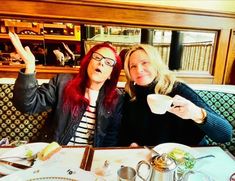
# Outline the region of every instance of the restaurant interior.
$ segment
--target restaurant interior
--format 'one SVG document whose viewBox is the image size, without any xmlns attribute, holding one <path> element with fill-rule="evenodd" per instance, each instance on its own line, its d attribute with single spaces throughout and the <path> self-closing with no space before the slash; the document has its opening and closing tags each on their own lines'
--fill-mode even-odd
<svg viewBox="0 0 235 181">
<path fill-rule="evenodd" d="M 164 1 L 113 0 L 109 1 L 93 0 L 73 0 L 69 1 L 63 0 L 14 0 L 10 1 L 2 1 L 0 7 L 0 140 L 6 139 L 11 143 L 20 143 L 25 142 L 33 144 L 40 134 L 46 119 L 51 110 L 32 115 L 20 112 L 12 104 L 14 83 L 20 69 L 24 67 L 24 63 L 15 50 L 9 38 L 8 32 L 15 32 L 20 38 L 23 46 L 29 46 L 36 59 L 36 75 L 39 85 L 47 82 L 51 78 L 58 74 L 64 73 L 75 74 L 79 72 L 80 62 L 86 53 L 96 44 L 102 42 L 111 42 L 119 54 L 137 43 L 149 44 L 155 47 L 164 62 L 176 75 L 180 79 L 190 85 L 212 109 L 225 118 L 233 126 L 233 135 L 230 142 L 222 143 L 216 143 L 208 137 L 209 147 L 187 147 L 180 146 L 198 157 L 204 155 L 214 155 L 216 158 L 209 158 L 202 161 L 197 165 L 195 173 L 208 176 L 205 180 L 224 181 L 235 179 L 235 68 L 235 4 L 228 0 L 224 1 L 220 0 L 216 1 L 208 0 L 199 2 L 191 0 L 187 1 L 182 0 L 174 1 L 170 0 Z M 117 172 L 121 166 L 135 168 L 134 172 L 138 174 L 136 166 L 140 160 L 144 160 L 149 151 L 145 148 L 94 148 L 89 146 L 85 147 L 70 147 L 63 145 L 57 156 L 53 157 L 45 162 L 37 160 L 35 166 L 26 169 L 5 168 L 1 163 L 2 158 L 13 146 L 0 146 L 0 180 L 14 180 L 15 178 L 25 180 L 36 180 L 42 178 L 49 180 L 55 179 L 64 180 L 111 180 L 123 179 Z M 125 73 L 122 68 L 119 78 L 118 87 L 123 90 L 126 80 Z M 36 142 L 32 152 L 38 152 L 45 144 Z M 160 154 L 166 150 L 159 147 Z M 137 180 L 144 180 L 139 176 L 135 176 Z M 151 180 L 156 180 L 157 176 L 151 176 Z M 172 148 L 172 144 L 168 142 L 168 148 Z M 50 169 L 55 164 L 56 168 Z M 111 163 L 107 164 L 107 160 Z"/>
</svg>

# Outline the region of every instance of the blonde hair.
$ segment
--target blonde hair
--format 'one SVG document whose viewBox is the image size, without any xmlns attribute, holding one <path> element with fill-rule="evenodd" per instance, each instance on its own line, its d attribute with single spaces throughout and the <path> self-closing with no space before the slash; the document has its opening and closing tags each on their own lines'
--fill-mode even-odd
<svg viewBox="0 0 235 181">
<path fill-rule="evenodd" d="M 168 66 L 164 64 L 160 55 L 157 50 L 153 46 L 145 44 L 139 44 L 132 46 L 132 47 L 127 53 L 125 58 L 124 67 L 125 72 L 127 80 L 125 87 L 125 91 L 129 94 L 133 101 L 135 98 L 134 82 L 132 79 L 130 74 L 129 65 L 130 57 L 134 52 L 138 50 L 142 50 L 148 55 L 149 59 L 149 60 L 155 71 L 156 75 L 155 81 L 157 82 L 155 88 L 155 93 L 160 94 L 167 94 L 171 92 L 176 81 L 176 77 L 173 73 L 173 72 L 169 70 Z"/>
</svg>

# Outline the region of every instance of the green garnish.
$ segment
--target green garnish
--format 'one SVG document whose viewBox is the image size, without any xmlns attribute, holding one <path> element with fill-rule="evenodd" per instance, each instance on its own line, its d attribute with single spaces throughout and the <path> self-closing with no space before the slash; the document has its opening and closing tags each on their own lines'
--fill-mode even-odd
<svg viewBox="0 0 235 181">
<path fill-rule="evenodd" d="M 182 150 L 178 148 L 174 148 L 171 152 L 168 153 L 168 156 L 176 161 L 177 164 L 184 167 L 186 169 L 192 169 L 194 166 L 196 162 L 196 159 L 189 153 Z"/>
<path fill-rule="evenodd" d="M 25 156 L 28 157 L 32 157 L 33 155 L 33 151 L 30 149 L 26 151 Z"/>
</svg>

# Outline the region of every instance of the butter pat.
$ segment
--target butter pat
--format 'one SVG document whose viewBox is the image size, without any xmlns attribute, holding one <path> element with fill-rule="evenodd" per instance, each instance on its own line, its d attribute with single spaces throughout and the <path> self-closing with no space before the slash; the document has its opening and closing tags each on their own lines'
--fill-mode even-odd
<svg viewBox="0 0 235 181">
<path fill-rule="evenodd" d="M 59 151 L 62 147 L 56 142 L 53 142 L 51 143 L 44 148 L 38 153 L 38 157 L 39 159 L 44 161 L 48 159 L 53 155 Z"/>
</svg>

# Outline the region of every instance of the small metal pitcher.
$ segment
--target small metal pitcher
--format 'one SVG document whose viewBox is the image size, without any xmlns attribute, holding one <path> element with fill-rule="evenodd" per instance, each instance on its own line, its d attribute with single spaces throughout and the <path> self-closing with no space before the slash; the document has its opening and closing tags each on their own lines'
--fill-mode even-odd
<svg viewBox="0 0 235 181">
<path fill-rule="evenodd" d="M 171 158 L 166 155 L 168 154 L 161 154 L 163 155 L 154 156 L 150 159 L 150 163 L 144 160 L 140 161 L 137 165 L 136 172 L 137 170 L 137 175 L 144 181 L 175 181 L 177 180 L 177 176 L 176 172 L 177 166 L 176 161 Z M 145 178 L 141 175 L 140 174 L 140 168 L 143 164 L 147 165 L 148 169 L 148 172 L 146 178 Z"/>
</svg>

